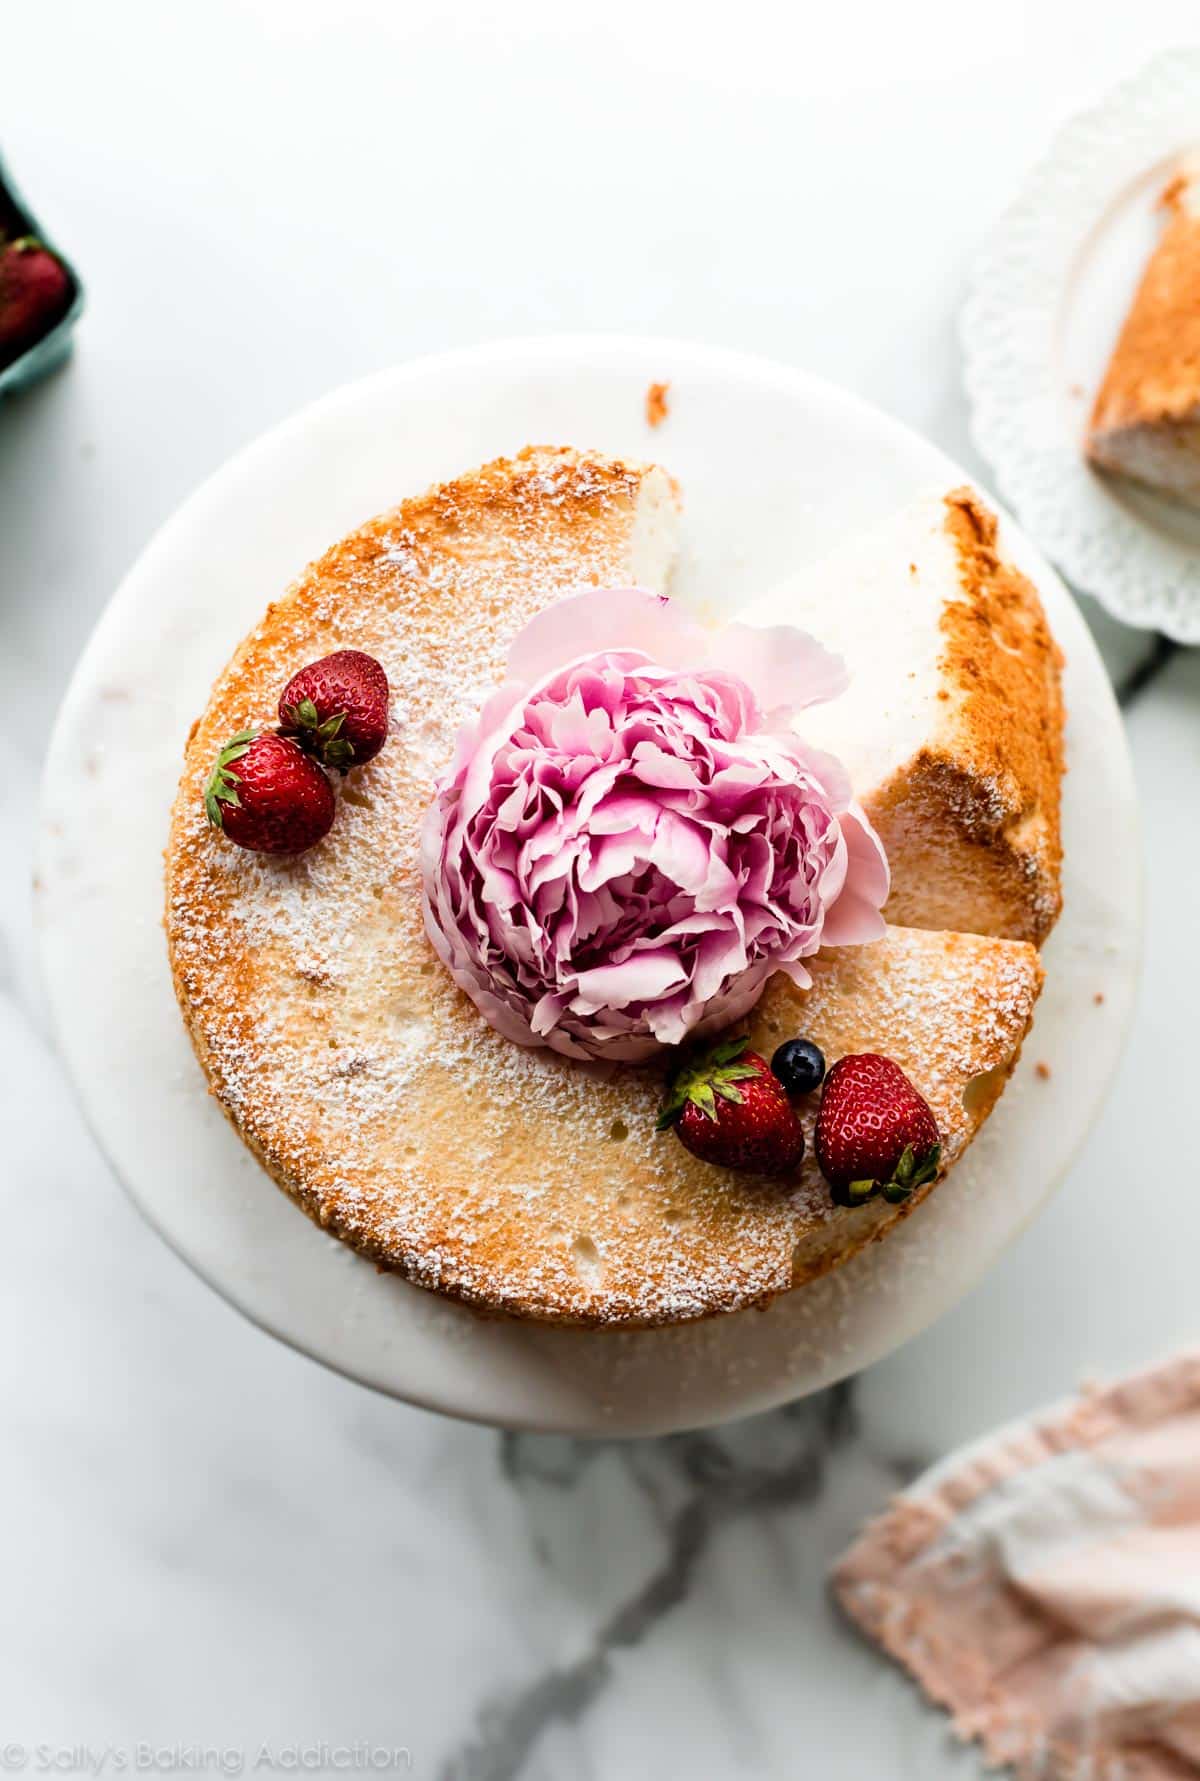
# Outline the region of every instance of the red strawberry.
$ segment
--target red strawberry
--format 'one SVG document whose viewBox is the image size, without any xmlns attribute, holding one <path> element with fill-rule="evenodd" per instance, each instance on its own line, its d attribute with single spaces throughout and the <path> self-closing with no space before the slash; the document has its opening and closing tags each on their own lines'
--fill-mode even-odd
<svg viewBox="0 0 1200 1781">
<path fill-rule="evenodd" d="M 936 1176 L 940 1155 L 940 1134 L 931 1108 L 894 1061 L 872 1053 L 842 1057 L 826 1075 L 815 1131 L 815 1149 L 819 1165 L 831 1188 L 835 1204 L 859 1206 L 881 1191 L 888 1202 L 898 1203 Z"/>
<path fill-rule="evenodd" d="M 0 367 L 11 362 L 49 332 L 65 314 L 71 303 L 71 285 L 69 275 L 58 260 L 31 235 L 0 244 Z"/>
<path fill-rule="evenodd" d="M 209 822 L 242 848 L 273 854 L 297 854 L 313 846 L 327 835 L 335 816 L 335 801 L 330 783 L 319 767 L 294 741 L 271 732 L 259 734 L 249 730 L 234 737 L 220 752 L 204 794 Z"/>
<path fill-rule="evenodd" d="M 704 1052 L 686 1059 L 670 1080 L 657 1128 L 661 1131 L 673 1126 L 684 1147 L 704 1160 L 726 1167 L 778 1174 L 795 1168 L 804 1151 L 804 1133 L 785 1091 L 763 1057 L 749 1049 L 746 1037 L 726 1038 Z"/>
<path fill-rule="evenodd" d="M 299 670 L 288 683 L 278 704 L 282 733 L 295 736 L 301 747 L 331 768 L 344 772 L 373 758 L 381 750 L 388 733 L 389 684 L 384 669 L 375 658 L 357 649 L 337 651 Z"/>
</svg>

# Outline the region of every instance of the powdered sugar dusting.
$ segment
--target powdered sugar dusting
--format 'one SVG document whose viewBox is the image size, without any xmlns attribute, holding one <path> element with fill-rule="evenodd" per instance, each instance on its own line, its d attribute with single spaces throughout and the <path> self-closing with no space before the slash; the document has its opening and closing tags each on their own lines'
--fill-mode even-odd
<svg viewBox="0 0 1200 1781">
<path fill-rule="evenodd" d="M 758 1302 L 841 1261 L 898 1215 L 881 1204 L 836 1216 L 810 1160 L 791 1183 L 742 1180 L 698 1163 L 670 1136 L 652 1131 L 661 1082 L 655 1069 L 600 1071 L 502 1041 L 450 983 L 421 931 L 417 847 L 421 816 L 459 728 L 500 674 L 510 634 L 535 611 L 580 583 L 622 584 L 638 499 L 664 499 L 663 475 L 566 452 L 539 452 L 480 473 L 384 516 L 331 551 L 265 618 L 223 675 L 190 750 L 169 848 L 168 928 L 181 1003 L 219 1100 L 274 1175 L 324 1225 L 412 1279 L 490 1309 L 606 1325 L 672 1322 Z M 1009 1067 L 1027 1025 L 1041 973 L 1031 949 L 1003 942 L 895 930 L 877 946 L 820 956 L 808 998 L 776 983 L 754 1017 L 758 1046 L 805 1029 L 834 1057 L 850 1049 L 885 1049 L 907 1068 L 934 1106 L 952 1163 L 988 1108 L 965 1109 L 961 1091 L 980 1072 Z M 390 675 L 394 734 L 380 756 L 341 785 L 337 820 L 328 842 L 295 862 L 241 853 L 207 830 L 197 792 L 215 745 L 252 718 L 269 716 L 275 691 L 302 660 L 351 644 L 377 655 Z"/>
</svg>

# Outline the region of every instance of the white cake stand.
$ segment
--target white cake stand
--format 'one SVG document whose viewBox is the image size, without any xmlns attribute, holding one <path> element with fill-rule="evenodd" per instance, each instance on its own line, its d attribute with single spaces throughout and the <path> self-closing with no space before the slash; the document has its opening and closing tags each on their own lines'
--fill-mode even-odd
<svg viewBox="0 0 1200 1781">
<path fill-rule="evenodd" d="M 346 530 L 405 495 L 531 441 L 577 444 L 664 461 L 686 491 L 683 591 L 731 608 L 922 489 L 965 479 L 935 448 L 862 402 L 809 376 L 768 362 L 671 341 L 586 337 L 505 343 L 401 366 L 334 393 L 242 451 L 187 501 L 149 546 L 112 601 L 78 666 L 52 741 L 45 777 L 38 896 L 42 956 L 62 1052 L 99 1143 L 139 1208 L 188 1264 L 259 1326 L 349 1376 L 414 1403 L 494 1423 L 581 1433 L 661 1432 L 746 1414 L 818 1389 L 890 1352 L 955 1303 L 1048 1198 L 1085 1137 L 1117 1063 L 1137 980 L 1140 929 L 1140 871 L 1133 781 L 1118 713 L 1101 662 L 1071 598 L 1021 538 L 1009 541 L 1036 571 L 1067 659 L 1070 770 L 1065 786 L 1066 910 L 1046 950 L 1048 980 L 1026 1056 L 981 1139 L 938 1192 L 887 1239 L 830 1276 L 759 1311 L 666 1330 L 611 1335 L 484 1320 L 385 1274 L 310 1224 L 260 1170 L 210 1099 L 175 1005 L 160 920 L 163 845 L 186 734 L 235 643 L 301 567 Z M 649 382 L 670 381 L 670 417 L 653 433 L 643 417 Z"/>
</svg>

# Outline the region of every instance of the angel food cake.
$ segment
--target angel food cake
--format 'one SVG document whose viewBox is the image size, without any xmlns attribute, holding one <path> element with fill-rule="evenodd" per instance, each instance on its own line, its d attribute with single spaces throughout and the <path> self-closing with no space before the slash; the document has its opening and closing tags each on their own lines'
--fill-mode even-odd
<svg viewBox="0 0 1200 1781">
<path fill-rule="evenodd" d="M 760 1305 L 840 1264 L 911 1211 L 964 1152 L 1002 1091 L 1028 1030 L 1043 976 L 1037 948 L 1058 910 L 1059 667 L 1035 591 L 998 550 L 992 515 L 973 492 L 951 491 L 876 541 L 871 575 L 831 571 L 769 597 L 757 623 L 704 626 L 667 595 L 682 497 L 665 470 L 562 448 L 530 448 L 403 503 L 334 546 L 274 604 L 232 657 L 189 741 L 167 852 L 166 921 L 176 993 L 212 1093 L 271 1175 L 315 1221 L 385 1267 L 484 1311 L 596 1327 L 649 1326 Z M 906 635 L 921 685 L 894 715 L 868 725 L 876 666 L 859 630 L 871 617 L 890 668 Z M 1024 740 L 1010 751 L 978 713 L 1016 702 Z"/>
</svg>

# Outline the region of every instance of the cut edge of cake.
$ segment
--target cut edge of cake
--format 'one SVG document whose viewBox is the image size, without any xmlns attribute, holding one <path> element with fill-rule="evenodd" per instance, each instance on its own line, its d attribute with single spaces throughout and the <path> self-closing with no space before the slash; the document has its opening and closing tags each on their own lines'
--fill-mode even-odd
<svg viewBox="0 0 1200 1781">
<path fill-rule="evenodd" d="M 797 726 L 807 739 L 841 758 L 888 854 L 893 880 L 886 918 L 901 925 L 981 933 L 1042 944 L 1061 910 L 1060 788 L 1063 768 L 1062 662 L 1035 585 L 1007 553 L 997 517 L 975 489 L 965 486 L 921 496 L 850 545 L 807 567 L 746 611 L 751 622 L 788 622 L 808 629 L 847 660 L 851 685 L 840 698 L 802 712 Z"/>
</svg>

